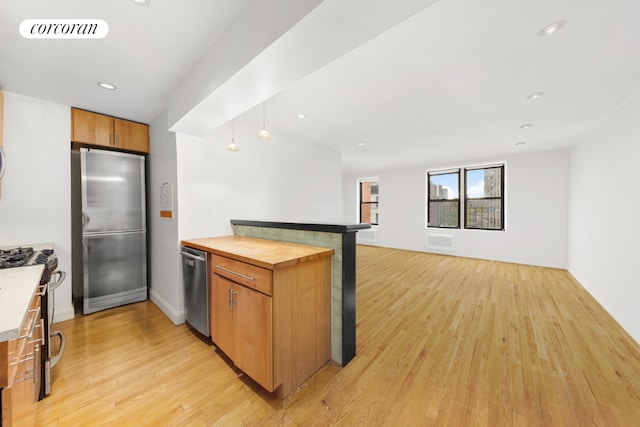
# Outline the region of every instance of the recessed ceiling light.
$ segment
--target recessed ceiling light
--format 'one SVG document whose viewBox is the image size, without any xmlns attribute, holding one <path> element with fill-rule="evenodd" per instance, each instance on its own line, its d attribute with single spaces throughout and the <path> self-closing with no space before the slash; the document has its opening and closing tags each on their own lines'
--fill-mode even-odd
<svg viewBox="0 0 640 427">
<path fill-rule="evenodd" d="M 535 99 L 539 98 L 544 95 L 544 92 L 543 92 L 539 91 L 541 92 L 536 92 L 531 94 L 527 96 L 527 99 L 531 100 L 535 100 Z"/>
<path fill-rule="evenodd" d="M 101 87 L 108 90 L 115 90 L 117 89 L 116 86 L 108 83 L 102 82 L 98 82 L 97 84 Z"/>
<path fill-rule="evenodd" d="M 515 145 L 518 146 L 522 146 L 526 144 L 526 142 L 522 141 L 517 142 Z"/>
<path fill-rule="evenodd" d="M 524 124 L 520 126 L 520 128 L 525 129 L 531 128 L 534 125 L 530 123 L 526 123 L 528 124 Z"/>
<path fill-rule="evenodd" d="M 307 115 L 305 114 L 298 114 L 297 117 L 299 119 L 306 119 L 307 117 Z"/>
<path fill-rule="evenodd" d="M 364 142 L 360 142 L 356 145 L 360 146 L 364 146 L 367 144 Z"/>
<path fill-rule="evenodd" d="M 559 30 L 565 25 L 565 21 L 560 20 L 562 21 L 557 21 L 546 26 L 541 30 L 538 33 L 539 36 L 548 36 L 554 34 Z"/>
<path fill-rule="evenodd" d="M 148 5 L 150 2 L 150 0 L 131 0 L 135 3 L 141 5 Z"/>
</svg>

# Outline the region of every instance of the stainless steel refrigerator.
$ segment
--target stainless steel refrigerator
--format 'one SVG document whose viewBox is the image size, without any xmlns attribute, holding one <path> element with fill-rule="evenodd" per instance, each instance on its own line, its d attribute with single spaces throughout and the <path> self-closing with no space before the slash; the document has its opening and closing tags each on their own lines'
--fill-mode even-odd
<svg viewBox="0 0 640 427">
<path fill-rule="evenodd" d="M 81 229 L 82 248 L 81 252 L 74 246 L 74 263 L 80 265 L 78 258 L 81 254 L 82 286 L 74 285 L 74 296 L 82 288 L 83 310 L 85 314 L 147 299 L 147 251 L 145 177 L 145 156 L 96 149 L 80 148 L 79 155 L 80 200 L 76 200 L 76 209 L 81 206 L 81 213 L 75 215 L 77 235 Z"/>
</svg>

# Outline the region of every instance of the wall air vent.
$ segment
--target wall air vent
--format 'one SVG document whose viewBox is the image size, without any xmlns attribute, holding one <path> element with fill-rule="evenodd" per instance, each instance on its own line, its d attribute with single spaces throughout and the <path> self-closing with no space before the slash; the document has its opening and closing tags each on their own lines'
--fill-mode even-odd
<svg viewBox="0 0 640 427">
<path fill-rule="evenodd" d="M 358 231 L 357 236 L 357 238 L 358 242 L 363 243 L 375 243 L 379 242 L 377 237 L 378 231 L 369 229 L 370 230 L 364 230 Z"/>
<path fill-rule="evenodd" d="M 453 251 L 455 248 L 455 235 L 435 234 L 427 234 L 427 247 L 431 249 L 442 250 L 446 250 Z"/>
</svg>

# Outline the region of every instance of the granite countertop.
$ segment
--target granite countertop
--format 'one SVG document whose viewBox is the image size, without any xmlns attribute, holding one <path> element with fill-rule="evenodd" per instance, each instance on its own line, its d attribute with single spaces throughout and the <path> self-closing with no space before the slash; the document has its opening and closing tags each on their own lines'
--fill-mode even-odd
<svg viewBox="0 0 640 427">
<path fill-rule="evenodd" d="M 14 339 L 19 337 L 21 327 L 27 316 L 27 311 L 34 293 L 39 284 L 44 269 L 44 265 L 35 265 L 31 266 L 0 269 L 0 342 Z"/>
</svg>

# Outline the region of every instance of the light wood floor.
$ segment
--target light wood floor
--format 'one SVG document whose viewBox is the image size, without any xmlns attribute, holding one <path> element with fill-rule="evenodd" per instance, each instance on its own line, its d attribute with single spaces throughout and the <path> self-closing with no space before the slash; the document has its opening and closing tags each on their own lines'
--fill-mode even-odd
<svg viewBox="0 0 640 427">
<path fill-rule="evenodd" d="M 640 348 L 566 271 L 371 247 L 357 247 L 357 357 L 344 369 L 330 362 L 283 403 L 232 368 L 212 347 L 199 340 L 184 325 L 175 326 L 149 301 L 89 315 L 54 325 L 67 335 L 67 350 L 53 372 L 52 394 L 38 404 L 37 423 L 43 426 L 200 426 L 204 425 L 345 426 L 640 426 Z"/>
</svg>

